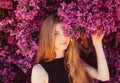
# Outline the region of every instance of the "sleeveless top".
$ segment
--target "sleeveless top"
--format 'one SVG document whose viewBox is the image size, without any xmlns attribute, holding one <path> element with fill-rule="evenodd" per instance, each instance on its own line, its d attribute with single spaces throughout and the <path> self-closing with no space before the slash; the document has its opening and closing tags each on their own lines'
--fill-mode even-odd
<svg viewBox="0 0 120 83">
<path fill-rule="evenodd" d="M 47 82 L 52 83 L 69 83 L 68 77 L 68 73 L 65 69 L 64 62 L 64 58 L 59 58 L 57 59 L 56 59 L 50 62 L 40 62 L 40 63 L 46 71 L 47 72 L 49 77 L 49 81 Z"/>
</svg>

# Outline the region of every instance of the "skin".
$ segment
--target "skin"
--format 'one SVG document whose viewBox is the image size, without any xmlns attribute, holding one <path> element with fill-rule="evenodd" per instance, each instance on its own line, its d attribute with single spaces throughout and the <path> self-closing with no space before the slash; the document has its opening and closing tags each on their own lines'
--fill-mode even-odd
<svg viewBox="0 0 120 83">
<path fill-rule="evenodd" d="M 56 26 L 54 34 L 55 34 L 55 48 L 56 58 L 59 58 L 64 57 L 64 52 L 67 48 L 69 44 L 70 38 L 64 35 L 64 33 L 61 27 L 62 27 L 62 24 L 60 23 L 59 22 Z"/>
<path fill-rule="evenodd" d="M 107 63 L 103 49 L 102 44 L 102 40 L 104 36 L 104 34 L 101 34 L 99 30 L 98 29 L 97 34 L 95 34 L 91 35 L 93 44 L 96 52 L 97 58 L 97 63 L 98 69 L 96 69 L 89 65 L 84 62 L 84 65 L 86 69 L 91 76 L 92 77 L 99 80 L 104 81 L 110 80 L 109 79 L 109 72 Z M 55 48 L 56 58 L 60 58 L 64 57 L 64 53 L 68 46 L 70 41 L 70 38 L 69 38 L 65 36 L 61 27 L 63 25 L 60 23 L 58 23 L 55 29 L 55 33 L 54 31 L 55 37 Z M 34 83 L 48 83 L 48 75 L 46 71 L 44 69 L 40 64 L 36 64 L 33 68 L 32 71 L 31 82 Z"/>
</svg>

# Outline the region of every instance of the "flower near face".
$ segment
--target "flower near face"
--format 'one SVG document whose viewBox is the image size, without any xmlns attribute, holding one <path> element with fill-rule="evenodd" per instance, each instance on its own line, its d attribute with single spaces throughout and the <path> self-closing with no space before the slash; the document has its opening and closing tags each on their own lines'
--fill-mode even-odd
<svg viewBox="0 0 120 83">
<path fill-rule="evenodd" d="M 61 2 L 61 7 L 59 7 L 58 12 L 58 14 L 60 18 L 68 27 L 65 27 L 65 32 L 66 30 L 67 35 L 72 36 L 74 32 L 74 38 L 75 37 L 77 39 L 81 37 L 79 36 L 80 35 L 76 36 L 75 35 L 77 35 L 79 31 L 79 33 L 80 33 L 84 31 L 85 31 L 85 36 L 88 37 L 92 34 L 97 32 L 96 31 L 96 30 L 100 30 L 103 32 L 101 33 L 109 34 L 116 31 L 118 27 L 119 29 L 120 27 L 115 23 L 119 23 L 117 19 L 116 18 L 116 14 L 118 15 L 118 19 L 119 19 L 119 6 L 118 8 L 119 1 L 116 2 L 111 0 L 107 1 L 109 0 L 104 1 L 98 0 L 77 0 L 76 2 L 72 2 L 68 4 L 64 2 L 62 4 Z M 72 30 L 72 31 L 70 34 L 69 31 Z M 117 10 L 118 12 L 114 12 Z M 80 30 L 78 31 L 75 30 Z"/>
</svg>

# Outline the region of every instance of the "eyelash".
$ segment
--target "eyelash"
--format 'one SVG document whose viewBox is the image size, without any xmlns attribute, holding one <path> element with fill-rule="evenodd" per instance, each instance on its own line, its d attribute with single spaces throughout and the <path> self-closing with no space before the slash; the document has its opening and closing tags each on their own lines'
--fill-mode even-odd
<svg viewBox="0 0 120 83">
<path fill-rule="evenodd" d="M 56 32 L 57 33 L 53 33 L 56 35 L 60 34 Z"/>
</svg>

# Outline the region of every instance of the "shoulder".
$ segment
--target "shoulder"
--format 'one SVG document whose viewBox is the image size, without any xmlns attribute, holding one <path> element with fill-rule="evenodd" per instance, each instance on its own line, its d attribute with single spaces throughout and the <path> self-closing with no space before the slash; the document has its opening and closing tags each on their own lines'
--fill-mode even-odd
<svg viewBox="0 0 120 83">
<path fill-rule="evenodd" d="M 32 83 L 42 83 L 43 81 L 47 81 L 48 79 L 48 75 L 44 68 L 41 66 L 43 65 L 37 64 L 33 66 L 32 71 L 31 79 Z"/>
<path fill-rule="evenodd" d="M 37 72 L 38 73 L 39 71 L 39 74 L 43 74 L 47 75 L 47 73 L 41 64 L 37 64 L 33 66 L 32 70 L 33 72 Z"/>
<path fill-rule="evenodd" d="M 37 70 L 41 71 L 45 71 L 45 70 L 42 66 L 41 64 L 37 64 L 33 66 L 32 70 L 39 71 Z"/>
</svg>

